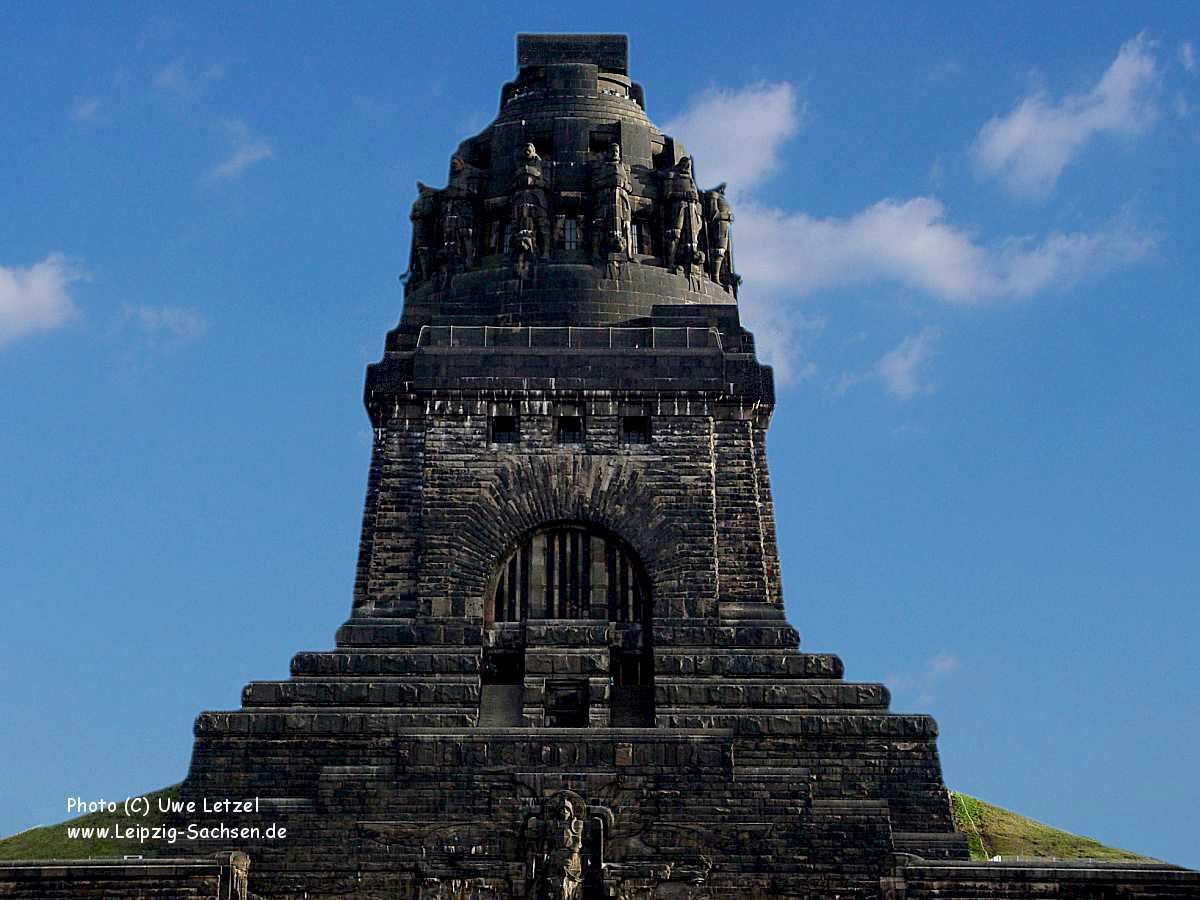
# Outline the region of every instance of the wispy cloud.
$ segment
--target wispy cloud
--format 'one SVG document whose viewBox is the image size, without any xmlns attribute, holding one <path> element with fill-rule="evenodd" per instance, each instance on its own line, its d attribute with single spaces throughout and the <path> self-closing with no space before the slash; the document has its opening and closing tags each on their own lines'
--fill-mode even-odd
<svg viewBox="0 0 1200 900">
<path fill-rule="evenodd" d="M 210 170 L 209 177 L 215 180 L 228 180 L 238 176 L 255 164 L 274 157 L 272 143 L 266 138 L 257 134 L 243 121 L 239 119 L 222 120 L 221 125 L 225 138 L 229 145 L 229 156 Z"/>
<path fill-rule="evenodd" d="M 840 396 L 855 386 L 868 382 L 878 382 L 892 396 L 902 400 L 909 400 L 920 394 L 933 392 L 934 387 L 926 378 L 925 372 L 941 337 L 941 330 L 934 326 L 925 326 L 916 333 L 905 338 L 895 347 L 884 354 L 866 371 L 854 373 L 848 372 L 841 375 L 833 386 L 834 393 Z"/>
<path fill-rule="evenodd" d="M 1179 49 L 1179 55 L 1180 63 L 1187 72 L 1192 73 L 1196 71 L 1197 65 L 1195 46 L 1189 42 L 1183 42 Z"/>
<path fill-rule="evenodd" d="M 697 173 L 709 184 L 728 182 L 732 196 L 750 191 L 778 169 L 782 146 L 799 131 L 806 109 L 794 86 L 788 83 L 770 83 L 762 82 L 738 90 L 710 89 L 694 97 L 684 111 L 664 125 L 664 131 L 680 140 L 686 147 L 703 151 L 697 162 Z"/>
<path fill-rule="evenodd" d="M 1063 170 L 1093 139 L 1108 134 L 1133 136 L 1147 129 L 1157 116 L 1154 89 L 1158 83 L 1158 73 L 1151 42 L 1142 34 L 1125 43 L 1105 73 L 1091 90 L 1054 99 L 1041 90 L 1022 99 L 1008 115 L 992 117 L 981 129 L 972 149 L 976 166 L 983 176 L 998 178 L 1015 194 L 1036 197 L 1045 196 L 1054 186 Z"/>
<path fill-rule="evenodd" d="M 932 386 L 924 382 L 922 373 L 941 335 L 940 329 L 927 325 L 917 333 L 905 338 L 899 345 L 882 356 L 875 366 L 875 370 L 887 391 L 895 397 L 908 400 L 920 393 L 932 390 Z"/>
<path fill-rule="evenodd" d="M 753 275 L 752 289 L 800 297 L 821 290 L 883 282 L 916 289 L 938 301 L 958 305 L 977 305 L 999 300 L 1025 298 L 1044 290 L 1069 288 L 1086 277 L 1144 259 L 1156 249 L 1157 237 L 1141 229 L 1125 214 L 1098 232 L 1056 232 L 1044 237 L 1009 237 L 985 243 L 966 230 L 947 221 L 945 206 L 934 198 L 920 197 L 907 200 L 883 200 L 847 218 L 821 218 L 754 205 L 744 206 L 738 217 L 738 266 Z"/>
<path fill-rule="evenodd" d="M 742 184 L 734 237 L 737 268 L 749 277 L 739 296 L 744 317 L 757 334 L 762 355 L 773 364 L 781 382 L 813 372 L 811 360 L 791 348 L 806 346 L 799 310 L 804 299 L 821 292 L 876 285 L 897 287 L 948 305 L 975 306 L 1028 299 L 1041 293 L 1066 290 L 1085 280 L 1153 256 L 1159 236 L 1139 225 L 1131 213 L 1122 213 L 1095 230 L 987 237 L 952 220 L 945 205 L 936 197 L 886 198 L 850 215 L 820 217 L 763 203 L 745 188 L 760 185 L 779 166 L 783 147 L 803 124 L 803 105 L 791 85 L 754 85 L 739 91 L 710 90 L 698 95 L 665 129 L 688 142 L 697 155 L 699 171 L 713 174 L 712 181 L 729 179 L 731 190 Z M 878 368 L 869 373 L 899 398 L 909 389 L 899 357 L 889 362 L 890 379 Z M 938 338 L 927 333 L 921 341 L 906 348 L 915 355 L 911 371 L 919 371 Z"/>
<path fill-rule="evenodd" d="M 960 668 L 960 660 L 956 655 L 943 650 L 927 661 L 920 671 L 909 675 L 893 673 L 887 674 L 884 679 L 890 689 L 895 693 L 903 692 L 914 697 L 917 704 L 925 705 L 933 702 L 936 689 L 946 676 Z"/>
<path fill-rule="evenodd" d="M 218 64 L 213 64 L 203 68 L 189 66 L 184 58 L 177 58 L 156 73 L 153 80 L 154 86 L 165 92 L 184 99 L 194 99 L 204 92 L 209 86 L 224 77 L 224 68 Z"/>
<path fill-rule="evenodd" d="M 182 340 L 192 340 L 203 336 L 208 330 L 207 320 L 197 312 L 182 307 L 125 304 L 122 308 L 122 317 L 152 337 L 164 337 Z"/>
<path fill-rule="evenodd" d="M 61 254 L 53 254 L 28 267 L 0 267 L 0 345 L 30 333 L 51 330 L 65 324 L 79 312 L 70 295 L 69 286 L 86 277 L 82 269 Z"/>
<path fill-rule="evenodd" d="M 70 111 L 70 118 L 75 122 L 87 124 L 95 124 L 102 121 L 100 110 L 100 100 L 96 97 L 81 97 L 74 102 Z"/>
</svg>

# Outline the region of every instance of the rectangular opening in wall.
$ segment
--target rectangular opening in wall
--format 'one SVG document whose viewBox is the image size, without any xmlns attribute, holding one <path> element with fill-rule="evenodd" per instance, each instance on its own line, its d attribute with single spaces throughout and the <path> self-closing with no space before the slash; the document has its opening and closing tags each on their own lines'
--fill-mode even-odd
<svg viewBox="0 0 1200 900">
<path fill-rule="evenodd" d="M 485 649 L 481 674 L 480 702 L 478 723 L 479 727 L 517 727 L 523 724 L 524 678 L 524 656 L 523 652 L 497 651 Z"/>
<path fill-rule="evenodd" d="M 545 689 L 545 714 L 547 727 L 587 727 L 589 723 L 589 686 L 586 678 L 577 680 L 547 681 Z"/>
<path fill-rule="evenodd" d="M 654 727 L 654 712 L 653 662 L 649 653 L 642 651 L 631 652 L 613 649 L 610 653 L 610 673 L 612 677 L 610 715 L 610 722 L 613 727 Z"/>
<path fill-rule="evenodd" d="M 556 216 L 554 235 L 555 248 L 559 250 L 575 250 L 582 248 L 582 227 L 581 218 L 573 213 Z"/>
<path fill-rule="evenodd" d="M 622 416 L 621 421 L 621 439 L 623 444 L 647 444 L 651 442 L 651 424 L 649 416 Z"/>
<path fill-rule="evenodd" d="M 606 153 L 610 145 L 616 142 L 615 134 L 606 131 L 602 132 L 591 132 L 589 142 L 589 148 L 590 152 L 600 154 Z"/>
<path fill-rule="evenodd" d="M 584 423 L 582 418 L 577 416 L 558 416 L 557 437 L 559 444 L 581 444 L 584 440 Z"/>
<path fill-rule="evenodd" d="M 516 416 L 502 415 L 504 416 L 492 416 L 490 424 L 491 442 L 501 444 L 510 444 L 517 443 L 519 439 L 519 424 Z"/>
</svg>

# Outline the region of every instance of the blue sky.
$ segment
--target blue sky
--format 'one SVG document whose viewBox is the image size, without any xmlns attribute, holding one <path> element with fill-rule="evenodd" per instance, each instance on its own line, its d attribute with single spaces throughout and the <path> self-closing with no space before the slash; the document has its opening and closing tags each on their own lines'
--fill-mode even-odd
<svg viewBox="0 0 1200 900">
<path fill-rule="evenodd" d="M 198 710 L 236 707 L 244 681 L 284 677 L 294 651 L 329 647 L 349 605 L 369 447 L 361 377 L 399 314 L 414 181 L 440 184 L 456 142 L 488 123 L 513 69 L 516 31 L 626 31 L 652 119 L 686 142 L 705 187 L 727 179 L 736 198 L 734 239 L 747 319 L 780 381 L 769 444 L 789 614 L 808 649 L 839 652 L 852 679 L 888 681 L 897 709 L 933 712 L 948 784 L 1050 823 L 1197 868 L 1198 602 L 1200 255 L 1200 19 L 1189 4 L 901 5 L 687 5 L 649 15 L 644 4 L 606 3 L 604 15 L 534 3 L 411 9 L 362 3 L 349 6 L 14 5 L 0 24 L 0 173 L 0 595 L 4 610 L 0 833 L 64 818 L 66 796 L 121 797 L 181 779 Z"/>
</svg>

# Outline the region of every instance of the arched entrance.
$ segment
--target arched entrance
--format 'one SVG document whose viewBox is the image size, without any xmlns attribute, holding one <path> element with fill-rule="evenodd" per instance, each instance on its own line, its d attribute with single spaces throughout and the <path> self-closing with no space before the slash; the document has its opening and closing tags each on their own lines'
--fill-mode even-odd
<svg viewBox="0 0 1200 900">
<path fill-rule="evenodd" d="M 531 531 L 499 561 L 486 598 L 480 725 L 585 727 L 591 724 L 644 727 L 653 723 L 652 599 L 649 580 L 636 552 L 616 534 L 587 523 L 556 521 Z"/>
</svg>

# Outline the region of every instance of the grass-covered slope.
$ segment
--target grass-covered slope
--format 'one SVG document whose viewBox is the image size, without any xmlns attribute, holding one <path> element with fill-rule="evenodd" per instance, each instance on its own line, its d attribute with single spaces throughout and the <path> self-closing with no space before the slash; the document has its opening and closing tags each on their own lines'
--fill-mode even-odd
<svg viewBox="0 0 1200 900">
<path fill-rule="evenodd" d="M 178 786 L 174 786 L 146 795 L 151 803 L 151 813 L 145 818 L 128 819 L 122 813 L 96 812 L 56 824 L 32 828 L 0 840 L 0 860 L 86 859 L 91 858 L 118 858 L 128 855 L 147 855 L 152 849 L 162 849 L 164 842 L 148 842 L 144 844 L 132 839 L 122 840 L 97 836 L 96 831 L 110 830 L 119 823 L 123 829 L 133 824 L 152 827 L 161 823 L 164 817 L 156 812 L 155 802 L 161 797 L 176 797 Z M 79 829 L 74 837 L 70 836 L 68 829 Z"/>
<path fill-rule="evenodd" d="M 972 858 L 981 860 L 995 857 L 1046 857 L 1062 859 L 1084 858 L 1117 861 L 1153 861 L 1149 858 L 1128 851 L 1109 847 L 1091 839 L 1054 828 L 962 793 L 951 792 L 953 813 L 957 829 L 966 834 Z"/>
<path fill-rule="evenodd" d="M 1061 859 L 1088 858 L 1109 860 L 1144 861 L 1148 859 L 1131 852 L 1106 846 L 1094 840 L 1056 829 L 961 793 L 952 792 L 953 813 L 958 830 L 966 834 L 973 859 L 987 859 L 998 855 L 1004 857 L 1052 857 Z M 0 860 L 74 859 L 142 855 L 164 846 L 160 843 L 139 844 L 135 841 L 89 836 L 70 837 L 67 829 L 110 829 L 119 822 L 124 827 L 131 823 L 122 814 L 98 812 L 57 824 L 34 828 L 0 840 Z M 162 796 L 176 796 L 177 785 L 148 795 L 152 803 Z M 134 822 L 149 827 L 160 823 L 163 817 L 153 812 L 150 816 Z"/>
</svg>

